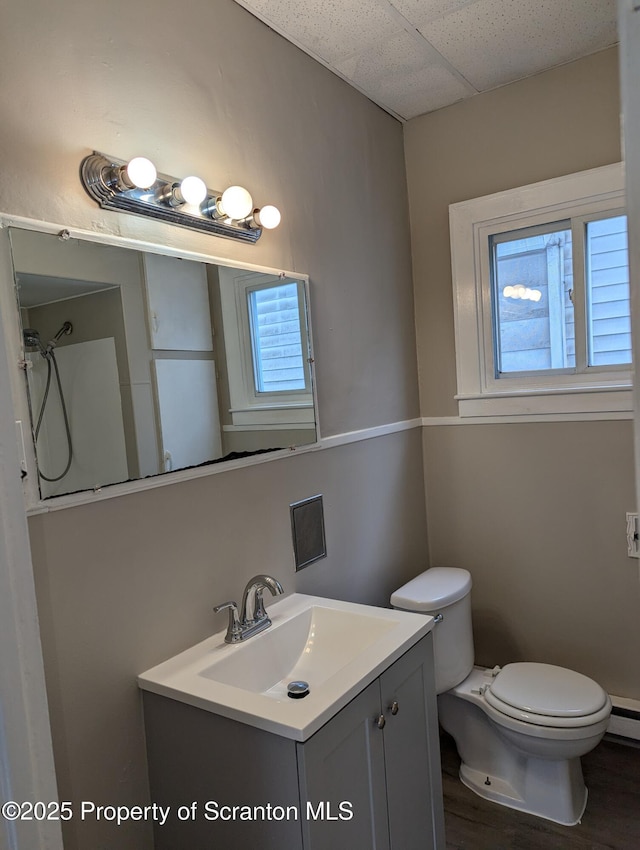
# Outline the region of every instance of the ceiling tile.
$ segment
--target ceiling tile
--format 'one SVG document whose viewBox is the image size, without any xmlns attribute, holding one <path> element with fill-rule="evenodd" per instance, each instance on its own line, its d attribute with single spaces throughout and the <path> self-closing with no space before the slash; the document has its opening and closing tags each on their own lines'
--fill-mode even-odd
<svg viewBox="0 0 640 850">
<path fill-rule="evenodd" d="M 478 1 L 479 0 L 388 0 L 407 20 L 417 28 L 444 15 L 449 14 Z"/>
<path fill-rule="evenodd" d="M 617 42 L 616 0 L 235 0 L 268 25 L 334 71 L 395 116 L 408 118 L 437 109 L 473 94 L 503 85 L 609 47 Z"/>
<path fill-rule="evenodd" d="M 535 4 L 501 0 L 478 0 L 472 4 L 432 21 L 420 29 L 424 37 L 479 90 L 487 90 L 572 60 L 613 44 L 617 41 L 615 0 L 539 0 Z"/>
<path fill-rule="evenodd" d="M 427 45 L 421 46 L 420 40 L 402 30 L 378 45 L 376 51 L 366 50 L 335 64 L 336 70 L 350 80 L 376 102 L 406 119 L 434 110 L 468 96 L 469 90 L 452 74 L 445 67 L 434 62 L 432 52 Z"/>
<path fill-rule="evenodd" d="M 398 24 L 390 13 L 388 4 L 373 0 L 283 0 L 241 0 L 243 5 L 288 38 L 330 64 L 363 49 L 374 49 L 379 42 L 385 39 L 398 29 Z"/>
</svg>

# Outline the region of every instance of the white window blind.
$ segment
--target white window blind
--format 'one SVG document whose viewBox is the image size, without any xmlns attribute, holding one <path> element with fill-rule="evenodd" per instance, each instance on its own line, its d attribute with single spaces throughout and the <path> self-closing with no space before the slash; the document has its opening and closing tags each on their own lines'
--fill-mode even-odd
<svg viewBox="0 0 640 850">
<path fill-rule="evenodd" d="M 300 320 L 300 308 L 297 282 L 248 291 L 247 296 L 251 324 L 255 387 L 257 393 L 304 391 L 306 387 Z"/>
</svg>

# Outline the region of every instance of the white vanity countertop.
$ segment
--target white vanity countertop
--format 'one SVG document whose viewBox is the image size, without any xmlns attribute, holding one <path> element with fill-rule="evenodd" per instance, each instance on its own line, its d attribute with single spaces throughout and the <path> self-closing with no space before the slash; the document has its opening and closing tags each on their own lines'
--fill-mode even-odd
<svg viewBox="0 0 640 850">
<path fill-rule="evenodd" d="M 224 643 L 225 629 L 140 675 L 137 682 L 141 688 L 297 741 L 305 741 L 387 668 L 433 628 L 434 622 L 430 616 L 293 593 L 266 606 L 273 625 L 260 634 L 234 645 Z M 304 679 L 309 685 L 309 694 L 300 700 L 287 697 L 287 683 Z"/>
</svg>

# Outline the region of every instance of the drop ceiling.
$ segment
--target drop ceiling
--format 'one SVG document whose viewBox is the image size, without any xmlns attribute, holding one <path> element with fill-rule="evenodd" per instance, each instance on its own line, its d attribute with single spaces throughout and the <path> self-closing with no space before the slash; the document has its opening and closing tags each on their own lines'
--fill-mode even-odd
<svg viewBox="0 0 640 850">
<path fill-rule="evenodd" d="M 406 120 L 607 48 L 617 42 L 616 0 L 392 0 L 236 0 L 239 4 L 400 120 Z"/>
</svg>

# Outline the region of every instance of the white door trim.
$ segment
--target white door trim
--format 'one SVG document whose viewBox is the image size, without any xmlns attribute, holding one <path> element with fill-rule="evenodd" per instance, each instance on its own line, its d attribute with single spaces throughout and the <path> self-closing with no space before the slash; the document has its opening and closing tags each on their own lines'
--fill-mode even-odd
<svg viewBox="0 0 640 850">
<path fill-rule="evenodd" d="M 56 802 L 57 793 L 31 555 L 22 487 L 10 380 L 3 325 L 0 320 L 0 803 L 29 801 Z M 0 850 L 63 850 L 60 823 L 53 820 L 11 821 L 0 815 Z"/>
<path fill-rule="evenodd" d="M 629 242 L 629 264 L 631 287 L 631 305 L 633 348 L 636 376 L 634 390 L 635 412 L 634 426 L 635 438 L 636 499 L 640 494 L 640 387 L 638 363 L 640 363 L 640 237 L 640 148 L 638 144 L 640 137 L 640 91 L 637 84 L 640 74 L 640 2 L 636 0 L 618 0 L 618 27 L 620 42 L 620 68 L 623 138 L 623 147 L 625 162 L 626 186 Z"/>
</svg>

